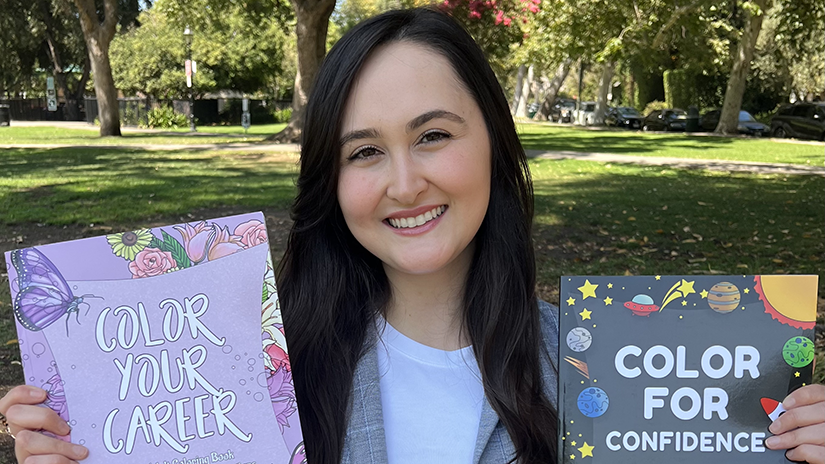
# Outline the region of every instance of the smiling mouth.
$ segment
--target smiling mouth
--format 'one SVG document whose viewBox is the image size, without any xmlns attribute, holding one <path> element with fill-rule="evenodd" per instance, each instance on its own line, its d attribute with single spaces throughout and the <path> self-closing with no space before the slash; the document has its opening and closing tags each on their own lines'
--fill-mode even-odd
<svg viewBox="0 0 825 464">
<path fill-rule="evenodd" d="M 394 228 L 399 229 L 419 227 L 437 218 L 445 212 L 446 206 L 442 205 L 424 213 L 414 217 L 404 218 L 388 218 L 386 221 Z"/>
</svg>

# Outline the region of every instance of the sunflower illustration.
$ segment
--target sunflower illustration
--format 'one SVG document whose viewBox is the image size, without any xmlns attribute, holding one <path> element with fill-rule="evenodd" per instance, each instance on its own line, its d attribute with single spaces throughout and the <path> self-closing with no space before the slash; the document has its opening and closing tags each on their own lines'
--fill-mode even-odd
<svg viewBox="0 0 825 464">
<path fill-rule="evenodd" d="M 133 261 L 138 253 L 147 247 L 153 237 L 149 229 L 141 229 L 139 230 L 107 235 L 107 240 L 112 248 L 114 254 L 129 261 Z"/>
</svg>

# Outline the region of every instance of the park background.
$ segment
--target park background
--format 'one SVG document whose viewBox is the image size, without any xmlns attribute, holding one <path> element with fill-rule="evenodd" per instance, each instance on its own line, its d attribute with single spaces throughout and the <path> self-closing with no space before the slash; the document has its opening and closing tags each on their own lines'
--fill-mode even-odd
<svg viewBox="0 0 825 464">
<path fill-rule="evenodd" d="M 557 305 L 559 275 L 744 274 L 802 273 L 819 275 L 816 380 L 823 382 L 825 307 L 825 144 L 821 142 L 742 137 L 724 116 L 714 133 L 651 133 L 606 129 L 601 125 L 606 107 L 621 105 L 647 110 L 669 107 L 720 108 L 732 118 L 743 108 L 767 123 L 783 104 L 825 99 L 825 3 L 812 0 L 707 1 L 448 0 L 437 5 L 463 23 L 484 49 L 507 95 L 527 154 L 536 194 L 535 240 L 539 296 Z M 302 114 L 319 61 L 340 36 L 362 19 L 391 8 L 417 5 L 416 0 L 0 0 L 0 103 L 12 108 L 12 127 L 0 127 L 0 251 L 116 232 L 259 210 L 265 212 L 273 258 L 281 258 L 291 222 L 288 210 L 294 195 Z M 5 262 L 0 263 L 0 394 L 22 381 Z M 557 97 L 598 102 L 594 127 L 544 123 Z M 0 462 L 13 462 L 10 437 L 0 434 Z M 242 98 L 250 98 L 251 128 L 241 128 Z M 47 79 L 54 81 L 57 111 L 47 111 Z M 184 61 L 190 56 L 197 65 L 188 88 Z"/>
</svg>

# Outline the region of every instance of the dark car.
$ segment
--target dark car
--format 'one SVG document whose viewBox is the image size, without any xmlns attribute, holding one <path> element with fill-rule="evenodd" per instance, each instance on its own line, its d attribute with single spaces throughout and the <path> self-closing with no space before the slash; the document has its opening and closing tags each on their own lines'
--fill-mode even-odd
<svg viewBox="0 0 825 464">
<path fill-rule="evenodd" d="M 738 133 L 760 137 L 766 134 L 770 131 L 768 126 L 755 120 L 749 112 L 745 111 L 739 111 Z M 718 124 L 722 110 L 717 109 L 708 112 L 703 115 L 700 122 L 700 127 L 707 132 L 711 132 L 715 130 Z"/>
<path fill-rule="evenodd" d="M 643 130 L 648 131 L 684 131 L 686 127 L 687 113 L 683 110 L 675 108 L 673 109 L 666 109 L 653 111 L 645 117 L 642 123 Z"/>
<path fill-rule="evenodd" d="M 549 117 L 551 121 L 568 123 L 572 121 L 575 109 L 576 109 L 576 103 L 574 100 L 566 99 L 557 99 L 550 110 Z"/>
<path fill-rule="evenodd" d="M 802 103 L 791 106 L 781 108 L 771 122 L 771 134 L 775 137 L 781 138 L 788 137 L 804 138 L 825 141 L 825 103 Z"/>
<path fill-rule="evenodd" d="M 642 126 L 643 117 L 635 108 L 627 107 L 612 107 L 607 110 L 605 117 L 605 125 L 631 129 L 640 129 Z"/>
</svg>

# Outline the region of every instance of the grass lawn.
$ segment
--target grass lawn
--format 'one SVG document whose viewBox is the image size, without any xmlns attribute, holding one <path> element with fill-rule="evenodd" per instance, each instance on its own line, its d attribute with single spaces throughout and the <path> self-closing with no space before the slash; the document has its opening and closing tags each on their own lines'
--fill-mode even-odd
<svg viewBox="0 0 825 464">
<path fill-rule="evenodd" d="M 578 152 L 590 152 L 678 158 L 784 163 L 822 166 L 825 159 L 825 143 L 806 143 L 802 144 L 773 141 L 769 139 L 716 137 L 708 136 L 692 136 L 681 133 L 657 133 L 653 134 L 626 130 L 591 130 L 569 125 L 556 125 L 529 123 L 518 124 L 518 129 L 525 149 L 550 150 L 564 150 Z"/>
<path fill-rule="evenodd" d="M 285 127 L 285 124 L 270 124 L 250 127 L 249 131 L 245 133 L 241 126 L 201 126 L 196 134 L 188 133 L 188 129 L 172 129 L 153 132 L 124 132 L 123 137 L 100 137 L 98 128 L 91 126 L 87 129 L 39 126 L 29 127 L 14 127 L 0 128 L 0 144 L 25 144 L 100 145 L 171 144 L 195 144 L 245 142 L 260 142 L 267 136 L 276 133 Z"/>
</svg>

